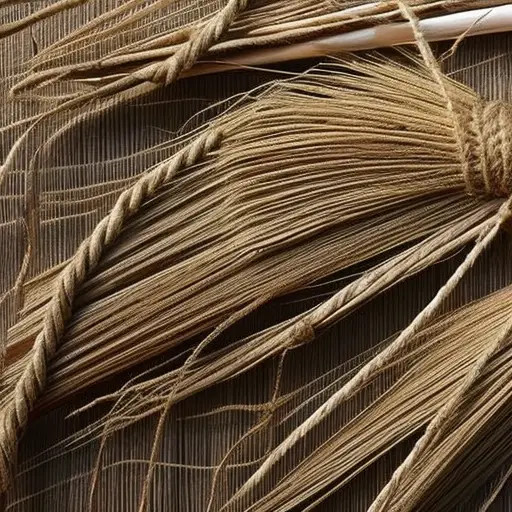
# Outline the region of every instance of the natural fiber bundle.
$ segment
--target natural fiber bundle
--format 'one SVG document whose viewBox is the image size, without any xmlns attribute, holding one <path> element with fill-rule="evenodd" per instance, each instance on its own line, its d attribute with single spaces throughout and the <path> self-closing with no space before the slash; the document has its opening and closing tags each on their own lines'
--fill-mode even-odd
<svg viewBox="0 0 512 512">
<path fill-rule="evenodd" d="M 511 287 L 499 291 L 442 317 L 417 333 L 409 345 L 367 382 L 365 387 L 325 418 L 315 431 L 304 438 L 263 481 L 242 495 L 237 492 L 280 441 L 300 426 L 317 407 L 351 379 L 354 374 L 391 342 L 387 341 L 341 366 L 337 366 L 312 380 L 297 374 L 296 358 L 291 350 L 276 358 L 275 370 L 269 384 L 268 402 L 254 403 L 244 394 L 242 404 L 220 390 L 212 390 L 211 400 L 195 413 L 190 412 L 190 405 L 181 410 L 172 427 L 194 429 L 204 422 L 208 425 L 204 438 L 198 439 L 193 456 L 177 468 L 178 479 L 208 490 L 193 499 L 196 510 L 291 510 L 298 506 L 311 511 L 327 500 L 332 493 L 347 486 L 376 461 L 385 458 L 396 445 L 419 432 L 453 396 L 457 396 L 478 360 L 494 346 L 511 316 Z M 418 467 L 422 469 L 409 475 L 400 494 L 407 503 L 397 505 L 397 510 L 444 510 L 461 496 L 458 491 L 470 485 L 476 490 L 512 457 L 507 437 L 506 419 L 509 412 L 511 345 L 507 337 L 507 345 L 492 358 L 463 400 L 447 420 L 449 425 Z M 109 441 L 112 416 L 94 429 L 95 424 L 70 439 L 66 439 L 51 452 L 53 458 L 78 448 L 100 432 L 104 436 L 95 470 L 90 476 L 90 504 L 99 506 L 98 488 L 117 464 L 124 462 L 104 458 L 104 451 Z M 218 424 L 234 426 L 230 442 L 218 446 L 211 459 L 200 454 L 206 451 Z M 458 473 L 451 470 L 473 456 L 478 456 L 478 464 L 473 471 Z M 114 411 L 118 419 L 137 420 L 127 409 Z M 283 387 L 291 374 L 298 375 L 296 388 Z M 237 430 L 241 416 L 249 419 L 247 429 Z M 253 381 L 254 374 L 245 380 L 247 386 Z M 149 511 L 153 502 L 148 496 Z M 32 470 L 45 461 L 39 460 Z M 144 396 L 151 403 L 151 396 Z"/>
<path fill-rule="evenodd" d="M 509 461 L 512 455 L 503 424 L 504 418 L 510 414 L 510 317 L 510 287 L 444 317 L 416 335 L 409 347 L 366 382 L 366 390 L 372 396 L 375 384 L 380 391 L 375 398 L 364 401 L 370 404 L 354 414 L 352 410 L 357 407 L 357 395 L 332 412 L 339 421 L 333 421 L 328 429 L 323 421 L 323 429 L 307 436 L 256 486 L 245 485 L 217 510 L 258 510 L 286 511 L 300 505 L 311 511 L 337 490 L 346 485 L 360 472 L 438 415 L 456 398 L 458 402 L 449 415 L 443 415 L 443 430 L 421 460 L 405 477 L 392 502 L 388 501 L 385 510 L 446 510 L 457 497 L 457 490 L 469 485 L 467 479 L 481 483 L 503 463 Z M 464 476 L 449 470 L 475 452 L 483 455 L 487 451 L 499 457 L 479 456 L 479 467 Z M 481 367 L 478 379 L 471 380 L 484 357 L 487 365 Z M 504 342 L 498 351 L 496 339 Z M 375 503 L 370 510 L 381 510 Z M 497 445 L 502 447 L 501 453 L 496 451 Z M 294 430 L 301 430 L 301 423 Z M 495 351 L 490 359 L 489 351 Z"/>
<path fill-rule="evenodd" d="M 345 0 L 303 1 L 261 0 L 251 3 L 246 10 L 246 2 L 229 1 L 221 9 L 217 1 L 200 2 L 199 14 L 204 17 L 197 19 L 197 4 L 182 0 L 171 6 L 159 0 L 146 3 L 131 0 L 104 13 L 47 48 L 41 49 L 32 61 L 26 77 L 16 84 L 12 91 L 19 92 L 58 82 L 67 84 L 67 88 L 48 89 L 46 95 L 56 94 L 61 102 L 65 90 L 70 98 L 59 109 L 74 107 L 91 100 L 113 96 L 119 100 L 137 97 L 169 84 L 188 71 L 202 56 L 208 60 L 257 64 L 329 54 L 336 50 L 326 43 L 323 50 L 317 47 L 309 51 L 301 46 L 296 52 L 296 57 L 285 49 L 290 42 L 306 41 L 323 36 L 343 33 L 392 21 L 401 20 L 402 16 L 395 0 L 375 2 Z M 427 17 L 443 13 L 500 5 L 507 2 L 496 0 L 416 0 L 409 3 L 419 17 Z M 408 31 L 408 38 L 402 44 L 414 40 L 407 23 L 392 29 L 398 33 Z M 399 42 L 392 40 L 372 46 L 390 46 Z M 54 4 L 69 7 L 73 5 L 67 1 Z M 486 17 L 486 12 L 478 15 L 474 22 Z M 264 49 L 262 54 L 251 57 L 259 48 Z M 464 29 L 455 32 L 455 37 L 464 33 Z M 357 44 L 348 50 L 358 50 Z M 454 37 L 451 30 L 446 38 Z M 278 56 L 282 48 L 284 57 Z M 249 57 L 245 56 L 246 49 L 250 52 Z M 79 87 L 85 82 L 86 89 Z M 444 39 L 441 34 L 435 39 Z"/>
<path fill-rule="evenodd" d="M 368 74 L 366 84 L 343 72 L 341 65 L 310 73 L 304 79 L 281 82 L 245 108 L 228 117 L 220 118 L 210 129 L 232 134 L 206 164 L 184 173 L 128 226 L 120 240 L 81 289 L 76 326 L 71 325 L 60 368 L 68 377 L 58 381 L 70 383 L 70 374 L 78 376 L 82 386 L 88 384 L 84 366 L 78 372 L 71 363 L 78 356 L 92 371 L 90 384 L 100 378 L 93 361 L 105 361 L 106 346 L 114 358 L 130 359 L 127 347 L 132 346 L 138 363 L 141 349 L 146 359 L 216 325 L 240 309 L 253 309 L 266 301 L 429 234 L 442 227 L 446 228 L 445 243 L 457 238 L 486 219 L 491 218 L 499 204 L 476 201 L 466 196 L 458 156 L 453 152 L 449 121 L 438 136 L 431 133 L 438 120 L 425 115 L 424 127 L 417 131 L 419 121 L 411 116 L 399 97 L 384 99 L 383 117 L 374 120 L 374 99 L 359 95 L 359 86 L 381 96 L 381 79 L 389 79 L 389 95 L 406 80 L 419 80 L 419 90 L 433 86 L 426 70 L 388 69 L 389 61 L 374 62 L 354 62 L 354 71 Z M 42 279 L 25 299 L 25 318 L 11 329 L 7 359 L 10 364 L 27 351 L 38 331 L 49 293 L 48 282 Z M 425 114 L 431 102 L 443 113 L 442 100 L 434 90 L 430 99 L 419 100 Z M 394 135 L 388 128 L 391 122 L 410 123 L 410 130 L 399 129 Z M 15 378 L 21 363 L 10 366 L 6 379 Z M 355 123 L 354 112 L 365 117 L 362 131 Z M 380 151 L 395 155 L 391 160 L 382 161 Z M 363 203 L 360 191 L 361 178 L 367 192 Z M 416 158 L 424 153 L 429 159 L 418 165 Z M 295 110 L 297 100 L 303 105 L 299 117 Z M 115 372 L 127 367 L 117 362 Z M 417 141 L 408 134 L 416 130 Z M 367 153 L 373 143 L 375 154 Z M 419 101 L 415 93 L 410 101 Z"/>
<path fill-rule="evenodd" d="M 308 332 L 313 336 L 312 328 L 323 329 L 354 311 L 372 297 L 410 276 L 423 270 L 464 245 L 486 230 L 493 220 L 475 224 L 479 216 L 470 216 L 466 221 L 444 230 L 394 257 L 379 266 L 372 268 L 343 288 L 332 298 L 309 311 L 246 338 L 197 358 L 185 373 L 179 368 L 155 377 L 139 376 L 116 392 L 97 399 L 85 408 L 107 402 L 116 402 L 105 421 L 101 420 L 98 426 L 101 430 L 106 422 L 109 434 L 146 417 L 164 411 L 169 401 L 169 389 L 174 389 L 173 404 L 202 391 L 218 383 L 235 377 L 252 369 L 263 361 L 290 349 L 300 347 L 298 336 L 304 335 L 306 343 Z M 42 401 L 42 405 L 52 393 L 50 388 Z M 97 430 L 91 425 L 91 433 Z M 290 340 L 295 340 L 291 347 Z"/>
<path fill-rule="evenodd" d="M 275 296 L 284 294 L 415 240 L 418 246 L 368 273 L 359 285 L 345 290 L 283 331 L 282 351 L 312 339 L 316 330 L 337 318 L 349 302 L 364 300 L 442 257 L 469 240 L 478 239 L 465 261 L 427 309 L 386 351 L 383 358 L 349 381 L 354 390 L 406 345 L 510 217 L 509 203 L 498 199 L 510 195 L 510 106 L 499 103 L 485 103 L 468 89 L 413 60 L 404 65 L 377 58 L 336 64 L 315 70 L 298 79 L 280 82 L 239 110 L 216 121 L 170 159 L 148 173 L 121 194 L 111 213 L 102 221 L 55 280 L 54 296 L 34 292 L 35 302 L 27 305 L 27 317 L 11 331 L 11 351 L 27 355 L 8 367 L 3 395 L 2 486 L 6 490 L 19 436 L 45 387 L 48 368 L 55 400 L 146 360 L 217 325 L 215 332 L 198 345 L 179 373 L 177 383 L 181 382 L 204 349 L 227 327 Z M 164 404 L 162 418 L 176 396 L 176 385 Z M 334 405 L 329 405 L 307 427 L 321 420 Z"/>
</svg>

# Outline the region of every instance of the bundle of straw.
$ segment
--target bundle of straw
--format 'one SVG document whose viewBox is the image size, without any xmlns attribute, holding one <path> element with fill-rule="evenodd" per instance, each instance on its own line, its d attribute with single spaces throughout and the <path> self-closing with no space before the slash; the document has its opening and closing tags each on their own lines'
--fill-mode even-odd
<svg viewBox="0 0 512 512">
<path fill-rule="evenodd" d="M 510 324 L 512 290 L 510 286 L 435 320 L 428 328 L 421 329 L 406 347 L 369 379 L 365 386 L 325 418 L 314 431 L 307 435 L 256 485 L 243 485 L 281 441 L 301 426 L 318 406 L 344 385 L 369 361 L 393 341 L 389 339 L 372 350 L 311 380 L 297 373 L 297 356 L 285 351 L 276 360 L 276 370 L 270 378 L 269 402 L 253 403 L 247 393 L 241 395 L 242 403 L 233 402 L 234 396 L 211 390 L 211 400 L 198 411 L 190 412 L 190 404 L 182 410 L 172 425 L 172 429 L 199 429 L 202 421 L 208 427 L 195 443 L 192 458 L 183 461 L 178 472 L 179 481 L 204 489 L 186 508 L 209 511 L 248 510 L 317 510 L 333 493 L 345 488 L 378 460 L 384 460 L 398 444 L 417 435 L 444 410 L 445 404 L 457 397 L 456 407 L 444 419 L 438 438 L 406 476 L 397 491 L 390 510 L 446 510 L 459 503 L 462 490 L 479 488 L 512 458 L 508 441 L 508 430 L 511 360 L 510 335 L 506 336 L 506 345 L 496 351 L 496 344 Z M 124 420 L 141 420 L 126 400 L 126 407 L 117 409 L 103 419 L 52 447 L 53 458 L 90 445 L 90 441 L 101 437 L 99 454 L 91 476 L 90 503 L 93 508 L 102 504 L 98 491 L 104 476 L 116 463 L 104 457 L 108 441 Z M 216 425 L 231 425 L 231 440 L 210 448 Z M 486 357 L 487 362 L 478 379 L 468 387 L 468 378 Z M 498 491 L 507 472 L 484 502 L 488 508 Z M 295 388 L 283 388 L 283 381 L 289 381 L 290 374 L 298 376 Z M 139 394 L 150 404 L 155 397 L 140 387 Z M 242 415 L 251 418 L 246 428 L 238 429 Z M 249 386 L 255 377 L 253 371 L 246 380 Z M 148 497 L 149 511 L 153 501 Z M 220 402 L 213 397 L 223 396 Z M 212 453 L 210 464 L 207 454 Z"/>
<path fill-rule="evenodd" d="M 278 81 L 187 138 L 171 158 L 152 168 L 122 191 L 113 208 L 69 261 L 29 283 L 21 319 L 11 328 L 1 391 L 0 492 L 9 490 L 19 440 L 33 411 L 46 411 L 97 384 L 167 354 L 163 375 L 152 370 L 126 382 L 119 390 L 92 403 L 115 402 L 108 416 L 88 428 L 87 435 L 101 436 L 100 458 L 92 483 L 92 504 L 105 440 L 114 432 L 154 414 L 159 417 L 141 498 L 141 512 L 147 507 L 149 484 L 169 410 L 185 398 L 245 373 L 276 355 L 279 359 L 274 394 L 260 421 L 232 445 L 216 466 L 206 509 L 281 511 L 304 505 L 308 511 L 341 486 L 398 443 L 429 425 L 369 510 L 415 510 L 428 504 L 428 493 L 435 486 L 442 490 L 441 475 L 473 453 L 485 453 L 478 442 L 492 429 L 485 446 L 506 446 L 506 431 L 499 422 L 510 413 L 510 288 L 425 328 L 453 289 L 512 216 L 512 105 L 484 101 L 475 92 L 443 76 L 425 42 L 421 42 L 422 61 L 405 53 L 398 63 L 379 56 L 340 59 L 295 78 Z M 171 82 L 191 70 L 201 56 L 260 44 L 273 45 L 291 37 L 295 40 L 405 16 L 411 19 L 410 31 L 420 33 L 416 14 L 438 13 L 446 2 L 352 4 L 325 20 L 324 5 L 278 3 L 275 26 L 265 24 L 276 2 L 261 2 L 245 10 L 247 2 L 231 0 L 217 13 L 181 31 L 168 11 L 164 33 L 150 34 L 153 21 L 141 31 L 140 22 L 167 8 L 160 1 L 150 5 L 128 2 L 36 56 L 32 75 L 18 89 L 60 80 L 97 79 L 98 62 L 108 84 L 71 97 L 57 108 L 64 109 L 101 97 L 131 98 Z M 471 250 L 447 282 L 411 324 L 378 353 L 322 391 L 323 403 L 316 402 L 313 389 L 300 398 L 315 404 L 301 421 L 285 428 L 258 453 L 258 464 L 226 499 L 215 494 L 220 475 L 234 453 L 244 454 L 278 414 L 288 415 L 292 397 L 279 397 L 280 377 L 287 354 L 380 293 L 472 243 Z M 301 289 L 339 272 L 359 271 L 363 274 L 308 311 L 236 340 L 229 340 L 229 328 L 273 299 Z M 287 458 L 340 408 L 350 420 L 305 451 L 291 469 Z M 390 369 L 397 378 L 369 406 L 355 414 L 349 412 L 356 398 Z M 83 63 L 81 50 L 102 53 L 102 41 L 109 35 L 120 39 L 119 51 Z M 494 470 L 496 462 L 484 457 L 481 472 Z M 450 506 L 454 495 L 445 494 L 438 499 Z M 76 62 L 61 64 L 67 54 Z M 448 3 L 458 10 L 465 2 Z M 269 492 L 268 479 L 277 482 Z"/>
<path fill-rule="evenodd" d="M 442 258 L 474 238 L 475 247 L 434 300 L 376 361 L 365 367 L 297 434 L 301 437 L 340 402 L 410 342 L 417 329 L 427 321 L 510 216 L 509 202 L 501 199 L 510 195 L 511 106 L 484 102 L 474 92 L 442 76 L 426 52 L 425 63 L 411 58 L 404 65 L 381 58 L 357 59 L 318 68 L 297 79 L 278 82 L 252 102 L 212 123 L 167 161 L 153 169 L 120 195 L 117 203 L 55 280 L 53 295 L 36 288 L 24 318 L 10 333 L 11 353 L 3 390 L 3 430 L 0 439 L 2 489 L 8 488 L 17 441 L 50 376 L 47 405 L 165 351 L 217 325 L 213 333 L 198 344 L 177 375 L 170 375 L 174 390 L 158 408 L 163 415 L 177 398 L 185 378 L 204 365 L 198 358 L 222 331 L 272 298 L 290 292 L 340 270 L 411 243 L 416 245 L 375 268 L 311 312 L 237 346 L 237 361 L 253 360 L 245 369 L 274 354 L 312 340 L 316 331 L 396 282 Z M 232 367 L 212 367 L 206 386 L 244 371 L 235 361 Z M 277 451 L 253 478 L 257 482 L 283 452 Z"/>
<path fill-rule="evenodd" d="M 484 482 L 488 473 L 510 459 L 510 449 L 498 451 L 506 445 L 507 429 L 503 423 L 510 414 L 511 369 L 510 328 L 511 324 L 510 291 L 509 287 L 480 301 L 460 309 L 436 321 L 428 328 L 417 333 L 410 346 L 369 379 L 365 386 L 370 387 L 386 377 L 388 383 L 367 406 L 357 411 L 357 399 L 362 390 L 336 411 L 338 420 L 322 436 L 309 434 L 297 447 L 302 454 L 297 462 L 297 451 L 286 454 L 286 459 L 256 486 L 252 477 L 218 510 L 239 510 L 286 511 L 302 504 L 304 510 L 313 510 L 337 490 L 346 485 L 360 472 L 427 424 L 437 424 L 437 437 L 408 469 L 385 507 L 378 498 L 369 510 L 413 511 L 418 510 L 447 510 L 461 497 L 457 494 L 470 480 Z M 477 455 L 479 468 L 465 474 L 454 473 L 453 468 Z M 290 429 L 292 434 L 302 427 L 301 422 L 296 422 Z M 270 477 L 272 483 L 271 492 L 263 490 Z M 300 398 L 307 399 L 307 393 Z"/>
</svg>

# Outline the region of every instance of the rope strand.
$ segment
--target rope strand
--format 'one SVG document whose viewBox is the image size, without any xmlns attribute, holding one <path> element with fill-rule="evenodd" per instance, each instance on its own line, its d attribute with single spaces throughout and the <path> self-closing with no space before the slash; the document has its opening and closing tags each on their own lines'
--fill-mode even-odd
<svg viewBox="0 0 512 512">
<path fill-rule="evenodd" d="M 496 221 L 485 230 L 478 241 L 465 259 L 446 283 L 437 293 L 430 303 L 420 312 L 412 322 L 400 335 L 396 340 L 359 370 L 342 388 L 335 393 L 304 422 L 297 428 L 279 445 L 275 449 L 260 467 L 237 492 L 229 502 L 233 502 L 249 492 L 256 486 L 279 460 L 301 439 L 341 404 L 361 389 L 384 367 L 399 353 L 405 348 L 418 332 L 432 317 L 443 302 L 451 293 L 466 273 L 473 265 L 479 256 L 494 239 L 502 226 L 512 215 L 510 208 L 512 200 L 508 200 L 502 206 L 496 217 Z"/>
<path fill-rule="evenodd" d="M 172 158 L 141 178 L 136 184 L 121 194 L 112 210 L 96 227 L 90 237 L 82 243 L 74 257 L 60 275 L 55 286 L 55 292 L 46 312 L 42 329 L 35 341 L 32 351 L 32 357 L 16 385 L 11 402 L 2 411 L 0 438 L 0 492 L 5 493 L 11 485 L 16 456 L 18 442 L 27 424 L 29 416 L 38 398 L 45 389 L 48 365 L 52 360 L 64 335 L 66 323 L 71 314 L 74 298 L 80 286 L 99 263 L 101 257 L 105 250 L 119 235 L 127 220 L 139 210 L 143 202 L 156 194 L 161 187 L 170 182 L 176 173 L 199 162 L 220 143 L 221 133 L 219 129 L 206 131 L 185 148 L 176 154 Z"/>
<path fill-rule="evenodd" d="M 401 482 L 407 479 L 407 474 L 431 445 L 445 433 L 450 423 L 450 419 L 463 400 L 466 394 L 479 378 L 492 357 L 502 349 L 510 340 L 510 335 L 512 331 L 512 318 L 510 318 L 495 343 L 479 357 L 456 392 L 437 413 L 426 429 L 423 435 L 416 443 L 414 447 L 400 466 L 396 469 L 388 483 L 381 491 L 368 510 L 368 512 L 377 512 L 384 511 L 391 501 Z"/>
</svg>

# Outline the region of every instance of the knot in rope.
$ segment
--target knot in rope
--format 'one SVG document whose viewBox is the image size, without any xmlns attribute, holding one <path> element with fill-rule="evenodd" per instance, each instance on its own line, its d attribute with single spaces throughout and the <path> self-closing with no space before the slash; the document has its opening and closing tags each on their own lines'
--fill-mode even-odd
<svg viewBox="0 0 512 512">
<path fill-rule="evenodd" d="M 310 320 L 305 317 L 294 324 L 291 329 L 290 334 L 290 346 L 298 346 L 307 343 L 311 341 L 315 338 L 315 331 Z"/>
<path fill-rule="evenodd" d="M 464 172 L 467 189 L 471 195 L 493 197 L 509 197 L 512 192 L 512 105 L 497 101 L 488 102 L 484 101 L 477 101 L 470 112 L 464 132 L 466 137 L 464 150 L 467 165 Z"/>
</svg>

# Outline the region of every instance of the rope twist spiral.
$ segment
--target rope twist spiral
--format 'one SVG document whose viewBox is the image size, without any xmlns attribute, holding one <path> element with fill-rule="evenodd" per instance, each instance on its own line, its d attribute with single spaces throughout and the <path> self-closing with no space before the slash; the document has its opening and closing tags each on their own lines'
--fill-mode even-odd
<svg viewBox="0 0 512 512">
<path fill-rule="evenodd" d="M 150 74 L 147 79 L 155 83 L 165 84 L 167 86 L 176 81 L 183 72 L 191 68 L 203 54 L 207 52 L 209 48 L 219 41 L 236 19 L 240 12 L 246 8 L 248 0 L 229 0 L 225 7 L 214 17 L 194 31 L 188 43 L 179 48 L 177 52 L 170 57 L 151 69 Z"/>
<path fill-rule="evenodd" d="M 487 102 L 480 100 L 475 103 L 465 120 L 465 131 L 464 152 L 467 165 L 465 166 L 464 175 L 467 190 L 470 195 L 488 197 L 509 197 L 512 192 L 512 105 L 498 101 Z"/>
<path fill-rule="evenodd" d="M 201 161 L 214 149 L 219 145 L 222 135 L 219 129 L 212 129 L 202 134 L 189 145 L 152 171 L 145 175 L 135 184 L 121 194 L 109 215 L 98 224 L 88 239 L 83 242 L 72 260 L 62 272 L 57 280 L 54 293 L 44 318 L 42 329 L 35 341 L 30 361 L 27 365 L 14 390 L 12 400 L 3 408 L 0 429 L 0 492 L 5 493 L 10 487 L 16 460 L 18 442 L 25 428 L 36 401 L 45 388 L 48 364 L 53 358 L 62 340 L 67 322 L 71 315 L 74 298 L 81 285 L 98 264 L 103 253 L 110 244 L 116 240 L 125 224 L 140 208 L 143 202 L 155 195 L 161 187 L 170 182 L 176 173 Z"/>
</svg>

